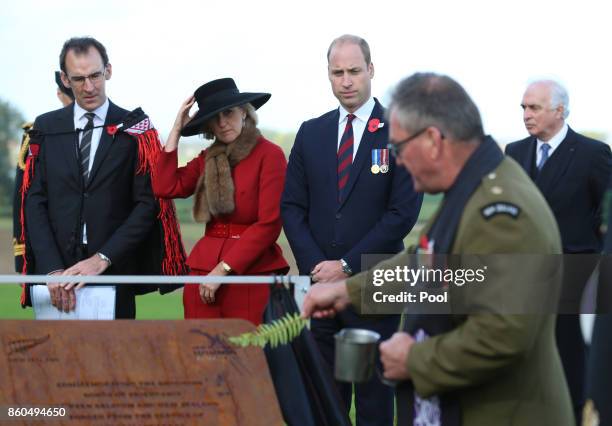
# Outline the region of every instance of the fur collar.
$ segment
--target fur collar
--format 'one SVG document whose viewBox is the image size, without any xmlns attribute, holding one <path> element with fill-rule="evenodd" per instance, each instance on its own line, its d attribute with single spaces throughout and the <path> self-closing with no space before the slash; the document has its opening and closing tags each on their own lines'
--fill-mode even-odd
<svg viewBox="0 0 612 426">
<path fill-rule="evenodd" d="M 227 144 L 216 140 L 206 151 L 204 171 L 198 180 L 195 191 L 193 214 L 195 221 L 201 223 L 208 223 L 213 216 L 233 213 L 235 208 L 234 197 L 234 185 L 231 173 L 232 168 L 242 160 L 248 156 L 257 143 L 261 133 L 248 118 L 241 133 L 234 142 Z"/>
</svg>

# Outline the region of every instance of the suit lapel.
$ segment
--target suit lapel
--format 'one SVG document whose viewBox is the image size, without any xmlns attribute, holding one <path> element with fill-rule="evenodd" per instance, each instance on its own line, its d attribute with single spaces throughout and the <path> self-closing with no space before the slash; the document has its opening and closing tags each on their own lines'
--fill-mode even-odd
<svg viewBox="0 0 612 426">
<path fill-rule="evenodd" d="M 329 191 L 329 198 L 333 204 L 337 204 L 337 188 L 338 184 L 337 177 L 337 159 L 338 137 L 339 115 L 339 111 L 337 108 L 335 112 L 331 114 L 327 122 L 323 123 L 322 129 L 322 137 L 320 142 L 321 154 L 321 161 L 324 162 L 322 170 L 324 170 L 327 175 L 327 179 L 326 190 Z"/>
<path fill-rule="evenodd" d="M 576 147 L 576 141 L 575 134 L 571 128 L 569 128 L 565 138 L 545 163 L 537 177 L 536 181 L 537 185 L 544 194 L 548 193 L 552 188 L 555 185 L 559 182 L 566 171 L 573 158 Z"/>
<path fill-rule="evenodd" d="M 520 159 L 520 163 L 523 168 L 527 173 L 534 181 L 537 177 L 537 168 L 535 165 L 535 154 L 537 143 L 535 138 L 531 138 L 526 141 L 521 148 Z"/>
<path fill-rule="evenodd" d="M 371 158 L 371 151 L 374 145 L 375 140 L 382 132 L 370 132 L 368 129 L 368 123 L 372 118 L 377 118 L 382 122 L 384 122 L 384 114 L 382 106 L 375 99 L 375 105 L 370 117 L 366 123 L 356 156 L 353 162 L 345 191 L 345 195 L 339 204 L 338 208 L 339 210 L 349 197 L 352 190 L 357 180 L 365 165 L 366 168 L 369 164 L 366 160 Z"/>
<path fill-rule="evenodd" d="M 111 137 L 106 130 L 106 126 L 110 124 L 118 124 L 122 117 L 121 110 L 109 101 L 109 106 L 108 111 L 102 132 L 100 138 L 99 144 L 94 157 L 94 161 L 90 172 L 86 186 L 89 186 L 95 177 L 111 146 L 114 140 L 112 135 Z"/>
<path fill-rule="evenodd" d="M 57 143 L 60 147 L 63 154 L 62 156 L 67 163 L 68 168 L 71 172 L 79 187 L 81 182 L 78 159 L 78 140 L 79 134 L 75 132 L 74 121 L 74 103 L 73 103 L 63 109 L 57 117 L 57 126 L 55 130 L 59 133 L 66 133 L 58 135 Z"/>
</svg>

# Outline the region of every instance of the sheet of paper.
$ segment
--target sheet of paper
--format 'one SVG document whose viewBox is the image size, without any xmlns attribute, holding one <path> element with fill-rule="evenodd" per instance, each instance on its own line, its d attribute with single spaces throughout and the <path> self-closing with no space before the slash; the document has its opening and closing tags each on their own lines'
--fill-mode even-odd
<svg viewBox="0 0 612 426">
<path fill-rule="evenodd" d="M 94 320 L 106 320 L 115 318 L 115 308 L 116 288 L 113 286 L 86 286 L 76 291 L 76 309 L 68 313 L 62 312 L 51 304 L 50 295 L 47 286 L 43 285 L 35 285 L 31 287 L 31 298 L 35 316 L 36 319 L 45 320 L 63 320 L 67 319 Z"/>
</svg>

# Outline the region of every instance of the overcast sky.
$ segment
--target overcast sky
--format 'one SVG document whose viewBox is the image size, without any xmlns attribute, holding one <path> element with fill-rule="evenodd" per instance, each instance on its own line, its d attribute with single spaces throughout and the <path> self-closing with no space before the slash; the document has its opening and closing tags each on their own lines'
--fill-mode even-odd
<svg viewBox="0 0 612 426">
<path fill-rule="evenodd" d="M 486 130 L 503 143 L 526 136 L 519 104 L 527 82 L 538 77 L 555 77 L 567 87 L 570 95 L 569 123 L 575 130 L 604 132 L 612 143 L 611 29 L 611 13 L 604 5 L 608 2 L 570 1 L 421 1 L 417 2 L 345 1 L 274 2 L 233 0 L 223 1 L 164 2 L 116 1 L 57 1 L 4 0 L 0 17 L 0 49 L 2 60 L 0 96 L 18 108 L 29 119 L 58 106 L 52 72 L 59 68 L 58 55 L 64 40 L 75 35 L 92 35 L 106 45 L 113 68 L 113 77 L 107 84 L 107 93 L 114 102 L 130 110 L 141 105 L 164 136 L 169 131 L 180 103 L 201 84 L 219 77 L 233 76 L 242 91 L 268 91 L 273 98 L 260 110 L 261 127 L 294 132 L 302 122 L 338 106 L 327 79 L 325 52 L 332 39 L 347 32 L 360 35 L 370 43 L 375 71 L 372 93 L 385 103 L 390 89 L 399 79 L 417 71 L 434 71 L 450 75 L 461 83 L 474 98 L 482 113 Z"/>
</svg>

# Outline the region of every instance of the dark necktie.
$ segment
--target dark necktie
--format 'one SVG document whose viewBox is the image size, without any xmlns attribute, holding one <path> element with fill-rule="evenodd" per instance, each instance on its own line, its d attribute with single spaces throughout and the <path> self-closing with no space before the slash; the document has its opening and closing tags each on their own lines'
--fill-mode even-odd
<svg viewBox="0 0 612 426">
<path fill-rule="evenodd" d="M 353 114 L 347 114 L 347 121 L 344 132 L 342 136 L 337 154 L 337 164 L 338 186 L 338 201 L 342 199 L 343 192 L 348 180 L 353 158 L 353 146 L 354 140 L 353 133 L 352 122 L 355 117 Z"/>
<path fill-rule="evenodd" d="M 542 171 L 541 170 L 548 159 L 549 158 L 549 154 L 550 146 L 548 143 L 544 143 L 541 147 L 540 150 L 541 148 L 542 153 L 540 161 L 537 166 L 538 171 Z"/>
<path fill-rule="evenodd" d="M 96 114 L 89 112 L 84 114 L 88 121 L 83 132 L 80 144 L 80 169 L 82 177 L 84 182 L 87 182 L 89 170 L 89 162 L 91 149 L 91 145 L 93 130 L 93 120 Z"/>
</svg>

